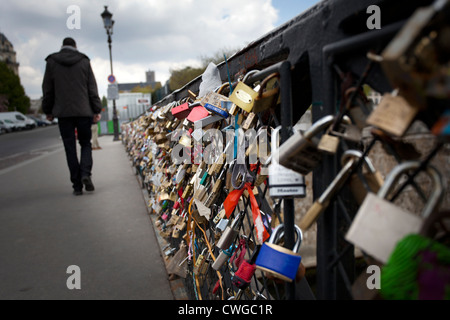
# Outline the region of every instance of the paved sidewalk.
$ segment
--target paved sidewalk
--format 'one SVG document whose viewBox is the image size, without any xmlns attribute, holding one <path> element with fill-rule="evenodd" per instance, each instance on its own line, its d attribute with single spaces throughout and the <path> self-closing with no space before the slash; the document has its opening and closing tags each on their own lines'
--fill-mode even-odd
<svg viewBox="0 0 450 320">
<path fill-rule="evenodd" d="M 72 193 L 64 152 L 61 148 L 0 172 L 0 299 L 99 299 L 103 300 L 128 299 L 170 300 L 174 299 L 158 243 L 139 185 L 121 142 L 113 142 L 111 135 L 98 138 L 103 149 L 93 151 L 94 160 L 93 179 L 96 191 L 76 198 Z M 67 267 L 77 265 L 81 271 L 81 290 L 68 290 L 66 283 L 71 274 L 67 274 Z"/>
</svg>

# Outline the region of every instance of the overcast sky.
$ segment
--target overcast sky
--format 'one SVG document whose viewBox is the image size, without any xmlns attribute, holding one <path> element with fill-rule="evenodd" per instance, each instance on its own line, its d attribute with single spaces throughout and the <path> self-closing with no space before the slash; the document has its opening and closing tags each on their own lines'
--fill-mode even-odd
<svg viewBox="0 0 450 320">
<path fill-rule="evenodd" d="M 155 70 L 156 80 L 164 83 L 169 77 L 169 70 L 189 66 L 197 66 L 201 56 L 209 56 L 224 48 L 241 48 L 303 12 L 320 0 L 177 0 L 53 0 L 0 0 L 0 30 L 12 43 L 17 54 L 17 58 L 22 85 L 30 98 L 35 99 L 42 96 L 41 88 L 46 56 L 60 49 L 63 37 L 71 36 L 77 41 L 78 49 L 90 57 L 95 76 L 98 84 L 100 96 L 106 95 L 107 78 L 110 73 L 109 56 L 106 33 L 100 16 L 106 4 L 115 21 L 112 48 L 114 74 L 119 83 L 138 82 L 145 82 L 145 70 Z M 67 22 L 75 22 L 73 12 L 66 13 L 71 5 L 76 5 L 80 10 L 79 29 L 68 29 Z"/>
</svg>

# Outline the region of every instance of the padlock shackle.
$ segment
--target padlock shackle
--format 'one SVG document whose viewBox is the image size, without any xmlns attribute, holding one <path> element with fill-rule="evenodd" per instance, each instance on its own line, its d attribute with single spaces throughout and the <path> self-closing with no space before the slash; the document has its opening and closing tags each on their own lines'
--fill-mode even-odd
<svg viewBox="0 0 450 320">
<path fill-rule="evenodd" d="M 284 228 L 285 228 L 284 224 L 279 224 L 272 232 L 272 234 L 269 239 L 268 242 L 274 244 L 276 244 L 283 236 L 284 238 Z M 302 242 L 303 240 L 303 234 L 300 228 L 296 225 L 295 226 L 295 230 L 297 237 L 297 239 L 293 249 L 292 250 L 293 252 L 298 253 Z"/>
<path fill-rule="evenodd" d="M 424 170 L 430 177 L 433 182 L 433 190 L 429 198 L 422 211 L 421 216 L 422 218 L 426 218 L 435 211 L 443 199 L 444 195 L 445 188 L 445 184 L 439 171 L 432 165 L 428 165 Z M 389 173 L 385 180 L 385 182 L 380 189 L 377 195 L 381 198 L 385 199 L 392 190 L 403 174 L 405 174 L 409 171 L 418 169 L 421 165 L 421 161 L 406 161 L 398 165 Z"/>
<path fill-rule="evenodd" d="M 273 78 L 277 78 L 280 79 L 280 74 L 276 72 L 271 74 L 262 81 L 260 85 L 260 89 L 258 93 L 258 99 L 261 99 L 263 96 L 263 92 L 267 85 L 269 81 L 273 79 Z M 272 90 L 274 90 L 274 95 L 278 93 L 279 91 L 279 87 L 276 88 Z"/>
<path fill-rule="evenodd" d="M 302 135 L 306 139 L 311 139 L 322 131 L 329 127 L 333 122 L 335 120 L 335 116 L 331 115 L 329 115 L 320 119 L 313 123 L 311 127 Z"/>
<path fill-rule="evenodd" d="M 267 166 L 271 163 L 274 164 L 278 164 L 279 155 L 278 151 L 279 147 L 279 135 L 280 131 L 282 128 L 282 126 L 278 126 L 272 130 L 271 137 L 271 154 L 267 159 L 264 165 Z M 296 131 L 294 127 L 292 127 L 292 132 L 296 134 Z"/>
<path fill-rule="evenodd" d="M 358 150 L 346 150 L 341 158 L 341 165 L 343 166 L 353 157 L 358 159 L 358 160 L 362 158 L 364 153 L 362 151 Z M 375 173 L 377 171 L 369 157 L 365 156 L 363 160 L 367 167 L 371 173 Z"/>
<path fill-rule="evenodd" d="M 261 71 L 258 70 L 252 70 L 248 72 L 247 72 L 244 77 L 242 81 L 244 84 L 250 76 L 259 72 Z"/>
</svg>

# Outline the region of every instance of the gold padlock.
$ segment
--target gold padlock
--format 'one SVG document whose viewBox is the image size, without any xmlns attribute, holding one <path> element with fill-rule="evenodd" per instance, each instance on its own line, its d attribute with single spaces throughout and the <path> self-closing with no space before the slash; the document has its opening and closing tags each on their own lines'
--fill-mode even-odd
<svg viewBox="0 0 450 320">
<path fill-rule="evenodd" d="M 368 118 L 367 123 L 383 130 L 398 137 L 402 137 L 410 126 L 415 118 L 419 111 L 418 107 L 410 105 L 406 100 L 406 99 L 398 95 L 396 96 L 389 94 L 385 94 L 379 105 L 375 108 Z"/>
<path fill-rule="evenodd" d="M 257 118 L 256 113 L 252 112 L 250 112 L 247 116 L 247 117 L 244 122 L 243 121 L 242 128 L 243 130 L 247 130 L 255 126 L 256 124 Z"/>
<path fill-rule="evenodd" d="M 274 106 L 278 99 L 280 90 L 278 84 L 280 76 L 279 73 L 273 73 L 267 77 L 261 82 L 259 92 L 258 90 L 258 95 L 255 99 L 253 107 L 252 112 L 256 113 L 264 111 Z M 269 83 L 275 79 L 279 79 L 275 83 L 270 86 L 269 87 Z"/>
<path fill-rule="evenodd" d="M 243 82 L 239 82 L 235 89 L 230 97 L 230 101 L 231 101 L 240 108 L 247 112 L 251 112 L 253 108 L 255 101 L 256 97 L 258 96 L 258 92 L 255 91 L 250 87 L 244 83 Z"/>
</svg>

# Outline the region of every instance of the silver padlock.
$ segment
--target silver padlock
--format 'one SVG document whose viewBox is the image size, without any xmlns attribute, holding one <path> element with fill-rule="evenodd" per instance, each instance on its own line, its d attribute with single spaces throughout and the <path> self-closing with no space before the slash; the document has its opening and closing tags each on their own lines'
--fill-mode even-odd
<svg viewBox="0 0 450 320">
<path fill-rule="evenodd" d="M 226 249 L 227 250 L 224 249 L 220 250 L 220 254 L 219 255 L 214 262 L 212 266 L 213 269 L 217 271 L 222 267 L 224 263 L 230 259 L 234 250 L 234 245 L 231 245 L 230 248 Z"/>
<path fill-rule="evenodd" d="M 303 135 L 299 132 L 296 131 L 291 137 L 282 144 L 278 150 L 278 155 L 271 154 L 274 156 L 278 156 L 279 162 L 282 165 L 304 175 L 309 173 L 322 162 L 323 154 L 317 147 L 320 141 L 317 136 L 331 125 L 335 118 L 331 114 L 315 122 Z"/>
<path fill-rule="evenodd" d="M 289 198 L 306 197 L 306 185 L 304 176 L 278 163 L 277 155 L 278 145 L 278 140 L 279 132 L 282 127 L 280 126 L 273 130 L 271 137 L 271 147 L 272 155 L 276 155 L 269 158 L 265 165 L 271 162 L 268 167 L 269 183 L 269 193 L 271 198 Z"/>
<path fill-rule="evenodd" d="M 236 217 L 231 225 L 232 226 L 227 226 L 227 227 L 223 233 L 217 244 L 217 247 L 223 250 L 225 250 L 229 248 L 232 244 L 236 238 L 239 233 L 240 224 L 241 224 L 245 215 L 245 211 L 241 211 L 237 217 Z"/>
<path fill-rule="evenodd" d="M 294 247 L 290 250 L 277 244 L 284 236 L 284 225 L 280 223 L 274 230 L 268 241 L 263 244 L 257 257 L 255 264 L 257 268 L 263 271 L 268 272 L 276 277 L 286 281 L 291 282 L 296 278 L 301 261 L 301 257 L 299 253 L 300 248 L 303 238 L 302 230 L 297 226 L 295 226 L 296 240 Z"/>
<path fill-rule="evenodd" d="M 346 240 L 353 244 L 382 263 L 386 263 L 397 243 L 408 234 L 419 233 L 424 220 L 439 207 L 444 197 L 445 185 L 440 173 L 435 167 L 428 165 L 424 170 L 431 179 L 433 183 L 433 187 L 432 192 L 419 217 L 390 202 L 385 199 L 395 186 L 403 175 L 410 171 L 420 168 L 421 164 L 419 161 L 407 161 L 400 164 L 393 169 L 386 178 L 385 182 L 377 194 L 369 193 L 360 207 L 350 228 L 346 235 Z"/>
</svg>

